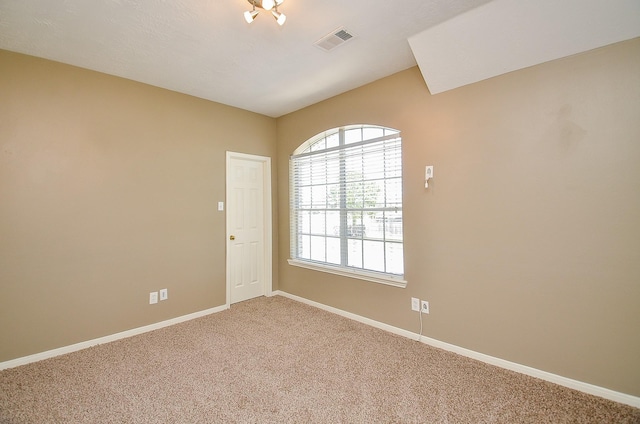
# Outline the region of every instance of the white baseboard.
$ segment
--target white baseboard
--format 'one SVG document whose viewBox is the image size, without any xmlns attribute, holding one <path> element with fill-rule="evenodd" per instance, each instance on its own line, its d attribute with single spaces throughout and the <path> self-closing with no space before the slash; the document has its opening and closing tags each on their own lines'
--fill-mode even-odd
<svg viewBox="0 0 640 424">
<path fill-rule="evenodd" d="M 307 304 L 368 325 L 399 335 L 415 340 L 419 340 L 423 343 L 506 369 L 534 377 L 586 393 L 638 408 L 640 408 L 640 397 L 630 395 L 568 378 L 509 361 L 484 354 L 424 336 L 420 337 L 419 334 L 396 327 L 329 306 L 278 290 L 272 293 L 278 295 Z"/>
<path fill-rule="evenodd" d="M 3 362 L 0 362 L 0 370 L 11 368 L 50 358 L 77 351 L 97 345 L 106 343 L 126 338 L 162 328 L 229 309 L 229 305 L 225 304 L 220 306 L 182 316 L 137 328 L 94 339 L 31 355 Z"/>
</svg>

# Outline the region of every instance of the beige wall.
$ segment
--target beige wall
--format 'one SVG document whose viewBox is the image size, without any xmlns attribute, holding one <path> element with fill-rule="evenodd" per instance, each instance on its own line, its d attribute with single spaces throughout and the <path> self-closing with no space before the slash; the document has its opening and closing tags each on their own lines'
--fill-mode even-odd
<svg viewBox="0 0 640 424">
<path fill-rule="evenodd" d="M 217 201 L 225 200 L 225 150 L 275 157 L 276 119 L 134 82 L 23 55 L 0 51 L 0 361 L 41 352 L 225 304 L 225 213 L 217 211 Z M 148 305 L 149 292 L 169 288 L 169 301 Z M 274 184 L 274 201 L 278 192 Z"/>
<path fill-rule="evenodd" d="M 416 67 L 281 118 L 274 119 L 122 79 L 0 50 L 0 362 L 222 305 L 225 301 L 224 264 L 224 213 L 216 212 L 216 202 L 224 199 L 224 165 L 226 149 L 273 157 L 274 191 L 274 247 L 274 285 L 282 290 L 413 331 L 419 331 L 418 315 L 410 311 L 410 297 L 430 300 L 432 312 L 425 320 L 425 334 L 438 340 L 640 397 L 640 336 L 640 127 L 640 40 L 634 40 L 521 71 L 434 96 L 430 95 Z M 401 289 L 288 266 L 288 156 L 301 142 L 325 129 L 356 122 L 384 125 L 403 130 L 405 170 L 405 260 L 408 288 Z M 168 287 L 170 300 L 148 306 L 148 292 Z M 435 164 L 435 177 L 426 191 L 423 186 L 424 165 Z"/>
<path fill-rule="evenodd" d="M 636 39 L 580 55 L 548 63 L 431 97 L 417 68 L 410 69 L 278 119 L 278 160 L 280 220 L 280 290 L 406 329 L 419 332 L 418 314 L 410 311 L 410 297 L 430 300 L 431 314 L 423 321 L 426 336 L 514 362 L 640 397 L 640 196 L 640 39 Z M 379 124 L 403 131 L 406 290 L 289 266 L 288 157 L 304 140 L 326 129 L 356 123 Z M 435 165 L 435 176 L 428 190 L 424 189 L 424 165 Z"/>
</svg>

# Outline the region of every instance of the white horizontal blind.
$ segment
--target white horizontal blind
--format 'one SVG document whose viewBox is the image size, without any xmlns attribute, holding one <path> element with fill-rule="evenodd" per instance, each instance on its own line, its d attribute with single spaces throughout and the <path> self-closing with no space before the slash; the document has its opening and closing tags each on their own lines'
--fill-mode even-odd
<svg viewBox="0 0 640 424">
<path fill-rule="evenodd" d="M 400 133 L 396 130 L 380 127 L 359 125 L 328 131 L 302 145 L 291 158 L 290 169 L 292 187 L 290 199 L 291 221 L 291 256 L 295 259 L 349 269 L 371 271 L 398 277 L 404 275 L 403 254 L 402 199 L 402 154 Z"/>
</svg>

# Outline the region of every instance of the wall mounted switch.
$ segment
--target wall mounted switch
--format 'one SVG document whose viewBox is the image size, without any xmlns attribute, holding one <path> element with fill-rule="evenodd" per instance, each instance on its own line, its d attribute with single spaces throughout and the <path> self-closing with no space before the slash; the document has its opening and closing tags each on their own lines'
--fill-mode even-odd
<svg viewBox="0 0 640 424">
<path fill-rule="evenodd" d="M 154 304 L 158 303 L 158 292 L 151 292 L 149 298 L 149 304 Z"/>
<path fill-rule="evenodd" d="M 412 297 L 411 300 L 411 307 L 412 311 L 420 311 L 420 300 L 417 298 Z"/>
<path fill-rule="evenodd" d="M 160 301 L 167 300 L 168 298 L 168 289 L 161 289 L 159 292 L 160 297 Z"/>
</svg>

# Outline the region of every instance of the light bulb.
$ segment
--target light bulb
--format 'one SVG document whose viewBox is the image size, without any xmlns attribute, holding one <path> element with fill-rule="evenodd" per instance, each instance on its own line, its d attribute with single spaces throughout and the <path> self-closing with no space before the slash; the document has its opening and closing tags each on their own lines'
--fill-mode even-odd
<svg viewBox="0 0 640 424">
<path fill-rule="evenodd" d="M 275 1 L 273 0 L 262 0 L 261 4 L 262 8 L 268 11 L 270 11 L 275 5 Z"/>
</svg>

